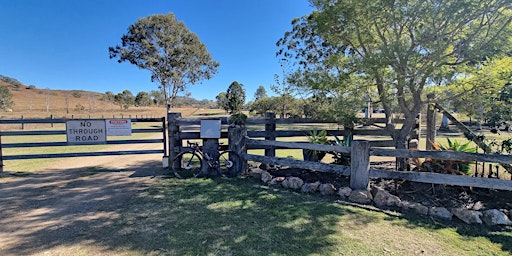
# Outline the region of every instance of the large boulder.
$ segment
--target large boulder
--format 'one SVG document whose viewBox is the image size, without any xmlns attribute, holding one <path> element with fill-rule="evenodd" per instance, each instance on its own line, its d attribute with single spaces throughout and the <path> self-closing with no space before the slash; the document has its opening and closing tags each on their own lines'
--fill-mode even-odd
<svg viewBox="0 0 512 256">
<path fill-rule="evenodd" d="M 307 193 L 316 192 L 318 189 L 321 183 L 318 180 L 317 182 L 311 183 L 307 183 L 302 186 L 301 191 L 303 193 Z"/>
<path fill-rule="evenodd" d="M 401 201 L 399 207 L 400 207 L 405 210 L 412 211 L 413 211 L 421 215 L 428 215 L 429 209 L 428 207 L 423 205 L 419 203 L 413 203 L 406 201 Z"/>
<path fill-rule="evenodd" d="M 401 201 L 399 197 L 396 196 L 391 194 L 387 191 L 383 189 L 377 188 L 374 190 L 376 191 L 374 197 L 373 195 L 373 200 L 376 206 L 379 207 L 396 207 L 400 206 Z"/>
<path fill-rule="evenodd" d="M 471 210 L 463 208 L 455 208 L 451 210 L 453 214 L 454 215 L 458 218 L 464 222 L 468 224 L 482 224 L 482 219 L 481 221 L 482 213 L 479 211 Z"/>
<path fill-rule="evenodd" d="M 304 182 L 303 180 L 297 177 L 288 177 L 280 184 L 285 188 L 293 189 L 296 190 L 301 189 L 302 185 L 303 187 Z"/>
<path fill-rule="evenodd" d="M 323 183 L 325 184 L 320 184 L 319 189 L 320 194 L 323 195 L 332 195 L 336 194 L 336 189 L 334 185 L 330 183 Z"/>
<path fill-rule="evenodd" d="M 444 207 L 432 207 L 430 208 L 428 213 L 430 217 L 431 216 L 435 218 L 447 220 L 451 220 L 453 216 L 453 215 L 449 210 Z"/>
<path fill-rule="evenodd" d="M 487 210 L 483 211 L 483 214 L 482 219 L 485 223 L 486 224 L 490 226 L 499 225 L 508 225 L 508 226 L 512 225 L 512 221 L 510 220 L 506 214 L 497 209 L 489 209 L 491 210 Z"/>
<path fill-rule="evenodd" d="M 353 190 L 350 194 L 348 198 L 348 200 L 355 203 L 364 204 L 370 204 L 372 201 L 372 194 L 367 190 Z"/>
<path fill-rule="evenodd" d="M 343 198 L 345 199 L 349 197 L 352 191 L 353 190 L 349 187 L 340 187 L 338 190 L 338 195 Z"/>
<path fill-rule="evenodd" d="M 287 178 L 283 177 L 276 177 L 270 180 L 272 181 L 269 182 L 269 186 L 278 187 L 282 185 L 282 182 Z"/>
</svg>

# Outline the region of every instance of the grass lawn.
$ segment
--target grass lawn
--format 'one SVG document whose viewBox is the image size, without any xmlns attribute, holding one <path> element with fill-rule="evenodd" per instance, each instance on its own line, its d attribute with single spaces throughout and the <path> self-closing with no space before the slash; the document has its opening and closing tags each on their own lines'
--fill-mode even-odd
<svg viewBox="0 0 512 256">
<path fill-rule="evenodd" d="M 172 178 L 159 180 L 139 197 L 132 200 L 105 234 L 108 238 L 103 245 L 127 255 L 147 254 L 152 255 L 417 255 L 510 255 L 512 251 L 512 233 L 505 228 L 491 228 L 484 226 L 469 226 L 461 224 L 445 224 L 430 219 L 344 205 L 335 202 L 336 197 L 322 197 L 318 195 L 306 195 L 287 190 L 270 188 L 253 179 L 196 179 L 180 180 Z"/>
</svg>

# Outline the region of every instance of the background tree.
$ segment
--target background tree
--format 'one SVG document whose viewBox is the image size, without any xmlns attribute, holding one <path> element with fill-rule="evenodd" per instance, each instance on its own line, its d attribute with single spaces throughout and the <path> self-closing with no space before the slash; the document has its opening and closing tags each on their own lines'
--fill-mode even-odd
<svg viewBox="0 0 512 256">
<path fill-rule="evenodd" d="M 242 84 L 241 84 L 236 81 L 233 81 L 229 86 L 227 90 L 227 94 L 226 94 L 228 110 L 230 114 L 240 113 L 243 108 L 244 108 L 246 95 L 245 96 L 245 91 Z"/>
<path fill-rule="evenodd" d="M 405 148 L 408 136 L 414 125 L 415 118 L 420 112 L 424 100 L 422 96 L 423 89 L 428 86 L 434 77 L 438 77 L 445 67 L 457 68 L 464 65 L 470 65 L 509 49 L 512 17 L 510 11 L 512 4 L 509 0 L 426 1 L 396 1 L 378 0 L 369 2 L 349 1 L 312 0 L 312 4 L 317 10 L 305 17 L 293 21 L 294 26 L 292 32 L 287 32 L 278 43 L 282 48 L 278 53 L 288 59 L 293 59 L 301 64 L 302 72 L 309 72 L 313 75 L 325 76 L 327 72 L 312 72 L 320 69 L 336 70 L 338 81 L 342 81 L 344 77 L 360 80 L 376 86 L 380 102 L 384 106 L 387 123 L 386 127 L 395 141 L 397 148 Z M 406 119 L 401 127 L 396 127 L 393 121 L 393 110 L 395 106 Z M 317 85 L 329 85 L 322 82 Z M 330 69 L 326 64 L 333 64 Z M 304 32 L 311 31 L 310 35 Z"/>
<path fill-rule="evenodd" d="M 130 107 L 128 106 L 134 105 L 135 99 L 135 98 L 131 92 L 132 91 L 126 90 L 124 90 L 124 91 L 115 95 L 114 100 L 115 103 L 120 106 L 121 109 L 127 109 Z"/>
<path fill-rule="evenodd" d="M 120 62 L 127 61 L 143 69 L 151 71 L 151 81 L 155 81 L 159 82 L 164 94 L 169 107 L 171 107 L 175 98 L 179 92 L 184 91 L 187 85 L 197 83 L 205 79 L 209 79 L 217 72 L 218 62 L 213 61 L 204 44 L 200 41 L 198 37 L 187 28 L 183 22 L 178 21 L 172 13 L 162 15 L 154 15 L 140 19 L 134 24 L 129 27 L 127 34 L 123 35 L 121 39 L 122 43 L 121 46 L 109 47 L 110 58 L 115 58 Z"/>
<path fill-rule="evenodd" d="M 216 97 L 217 106 L 222 109 L 226 111 L 226 114 L 229 110 L 229 106 L 228 103 L 227 92 L 220 92 Z"/>
<path fill-rule="evenodd" d="M 140 107 L 146 106 L 150 106 L 152 102 L 152 100 L 150 94 L 146 92 L 142 91 L 143 92 L 139 92 L 135 97 L 135 101 L 134 99 L 135 106 Z"/>
<path fill-rule="evenodd" d="M 257 89 L 254 95 L 254 101 L 258 101 L 259 100 L 267 97 L 267 93 L 265 87 L 261 85 L 257 88 Z"/>
<path fill-rule="evenodd" d="M 165 96 L 162 91 L 163 90 L 152 90 L 150 93 L 151 98 L 153 103 L 158 107 L 164 104 L 165 104 Z"/>
<path fill-rule="evenodd" d="M 12 107 L 14 104 L 13 100 L 13 96 L 10 90 L 5 86 L 0 86 L 0 109 L 7 111 L 7 109 L 12 108 Z"/>
<path fill-rule="evenodd" d="M 266 112 L 273 112 L 277 109 L 277 105 L 278 101 L 277 102 L 276 97 L 265 97 L 250 103 L 249 106 L 249 111 L 257 115 L 264 116 Z"/>
</svg>

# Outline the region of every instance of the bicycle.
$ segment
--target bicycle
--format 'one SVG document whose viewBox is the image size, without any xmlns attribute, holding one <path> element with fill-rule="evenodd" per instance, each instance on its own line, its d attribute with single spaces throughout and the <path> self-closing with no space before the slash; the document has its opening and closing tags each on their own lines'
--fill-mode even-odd
<svg viewBox="0 0 512 256">
<path fill-rule="evenodd" d="M 208 164 L 208 175 L 211 170 L 215 170 L 218 175 L 225 177 L 230 176 L 235 176 L 237 167 L 234 163 L 241 163 L 241 157 L 236 152 L 225 149 L 227 148 L 220 143 L 216 152 L 212 155 L 211 155 L 203 151 L 202 146 L 199 146 L 199 143 L 187 141 L 188 151 L 181 152 L 174 158 L 173 163 L 177 162 L 181 163 L 178 168 L 173 168 L 174 174 L 177 178 L 191 178 L 200 176 L 202 173 L 204 163 Z"/>
</svg>

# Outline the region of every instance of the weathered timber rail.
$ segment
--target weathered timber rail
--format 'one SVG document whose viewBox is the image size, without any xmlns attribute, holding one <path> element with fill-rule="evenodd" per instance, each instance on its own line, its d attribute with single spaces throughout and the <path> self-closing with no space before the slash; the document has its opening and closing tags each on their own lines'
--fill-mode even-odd
<svg viewBox="0 0 512 256">
<path fill-rule="evenodd" d="M 255 140 L 245 136 L 243 142 L 249 145 L 264 145 L 285 148 L 304 149 L 308 149 L 321 151 L 347 153 L 351 153 L 351 166 L 338 166 L 330 164 L 303 161 L 284 158 L 279 158 L 241 153 L 246 160 L 313 170 L 324 172 L 332 172 L 351 177 L 351 187 L 354 189 L 368 189 L 368 186 L 370 178 L 376 178 L 397 179 L 427 183 L 474 187 L 507 190 L 512 190 L 512 181 L 495 179 L 446 174 L 422 172 L 408 172 L 371 168 L 369 166 L 369 156 L 376 156 L 407 157 L 420 158 L 447 159 L 470 161 L 482 161 L 508 164 L 512 164 L 512 156 L 498 155 L 489 155 L 485 154 L 442 151 L 403 150 L 376 148 L 370 148 L 369 142 L 365 141 L 354 141 L 351 147 L 341 147 L 304 143 L 297 143 Z"/>
</svg>

